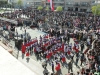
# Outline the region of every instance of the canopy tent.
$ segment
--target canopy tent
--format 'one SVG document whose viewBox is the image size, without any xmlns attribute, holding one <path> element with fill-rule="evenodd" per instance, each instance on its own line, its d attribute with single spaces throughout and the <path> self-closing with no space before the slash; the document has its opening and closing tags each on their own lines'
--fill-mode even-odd
<svg viewBox="0 0 100 75">
<path fill-rule="evenodd" d="M 14 20 L 5 18 L 0 17 L 0 20 L 6 21 L 14 24 L 18 24 L 18 22 Z"/>
</svg>

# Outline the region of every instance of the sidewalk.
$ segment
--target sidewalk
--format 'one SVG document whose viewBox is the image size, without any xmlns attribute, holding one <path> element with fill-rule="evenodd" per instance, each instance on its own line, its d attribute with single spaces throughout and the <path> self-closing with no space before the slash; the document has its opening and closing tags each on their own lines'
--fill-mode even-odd
<svg viewBox="0 0 100 75">
<path fill-rule="evenodd" d="M 38 75 L 43 75 L 43 70 L 45 70 L 41 67 L 43 66 L 39 64 L 34 60 L 29 57 L 29 62 L 27 62 L 27 57 L 25 55 L 23 60 L 22 58 L 22 54 L 20 50 L 18 60 L 22 63 L 27 67 Z"/>
<path fill-rule="evenodd" d="M 33 59 L 32 59 L 30 56 L 28 60 L 29 60 L 27 63 L 27 57 L 25 55 L 23 59 L 22 58 L 22 54 L 20 50 L 19 53 L 18 60 L 27 67 L 31 70 L 38 75 L 45 75 L 43 73 L 44 69 L 41 64 L 37 61 Z M 49 73 L 52 73 L 48 68 L 47 69 Z M 16 56 L 15 53 L 14 56 Z"/>
<path fill-rule="evenodd" d="M 26 59 L 28 58 L 26 57 L 25 55 L 23 60 L 22 58 L 22 54 L 20 50 L 19 53 L 18 60 L 32 71 L 38 75 L 43 75 L 44 68 L 42 68 L 42 63 L 43 59 L 42 61 L 38 60 L 37 62 L 37 60 L 35 56 L 35 55 L 30 56 L 29 58 L 29 62 L 28 63 Z M 68 68 L 64 67 L 61 66 L 62 75 L 64 75 L 68 73 Z M 77 71 L 79 71 L 79 67 L 78 69 L 74 63 L 73 66 L 73 71 L 76 75 Z M 18 52 L 17 50 L 13 48 L 13 54 L 16 59 Z M 47 65 L 47 68 L 50 73 L 52 73 L 52 69 L 50 65 Z M 67 63 L 71 60 L 69 59 L 65 60 L 67 61 Z M 70 42 L 73 43 L 73 39 L 71 39 Z M 86 50 L 86 45 L 85 48 Z M 75 56 L 74 59 L 75 61 Z M 79 61 L 79 63 L 78 66 L 80 63 Z M 82 68 L 81 66 L 80 68 Z"/>
<path fill-rule="evenodd" d="M 43 60 L 41 61 L 40 60 L 37 61 L 37 59 L 36 58 L 35 55 L 33 55 L 29 57 L 29 62 L 28 63 L 26 59 L 28 58 L 26 56 L 24 56 L 24 59 L 22 59 L 22 54 L 21 51 L 19 53 L 18 60 L 22 63 L 27 67 L 38 75 L 43 75 L 43 71 L 45 70 L 42 68 L 42 62 Z M 68 73 L 68 68 L 61 66 L 62 75 L 64 75 Z M 80 68 L 82 68 L 82 66 L 80 66 L 80 68 L 77 68 L 76 65 L 73 63 L 73 73 L 75 73 L 76 75 L 77 71 L 79 71 Z M 49 72 L 52 73 L 52 69 L 50 65 L 47 65 L 47 68 Z M 70 59 L 66 59 L 67 63 L 70 61 Z M 16 54 L 14 54 L 16 57 L 17 51 L 16 50 L 14 51 Z M 73 43 L 73 39 L 71 39 L 71 41 Z M 80 60 L 79 62 L 78 65 L 80 65 Z M 86 49 L 86 45 L 84 50 Z M 74 57 L 74 61 L 76 57 Z M 16 51 L 16 52 L 15 51 Z"/>
<path fill-rule="evenodd" d="M 27 59 L 26 55 L 23 60 L 22 58 L 22 54 L 20 50 L 19 53 L 18 60 L 24 65 L 28 68 L 33 72 L 34 72 L 33 75 L 35 73 L 37 75 L 43 75 L 43 73 L 44 69 L 43 69 L 41 64 L 38 63 L 34 60 L 30 58 L 29 57 L 29 61 L 28 63 L 26 59 Z M 17 52 L 19 51 L 12 49 L 14 48 L 10 49 L 12 48 L 9 48 L 0 41 L 0 45 L 9 52 L 11 50 L 13 50 L 13 54 L 12 54 L 15 58 L 17 56 Z"/>
</svg>

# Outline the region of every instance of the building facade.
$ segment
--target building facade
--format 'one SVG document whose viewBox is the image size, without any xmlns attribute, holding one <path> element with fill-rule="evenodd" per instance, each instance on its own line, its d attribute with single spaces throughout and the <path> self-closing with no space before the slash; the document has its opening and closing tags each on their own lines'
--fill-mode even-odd
<svg viewBox="0 0 100 75">
<path fill-rule="evenodd" d="M 54 6 L 56 10 L 57 5 L 58 6 L 61 6 L 65 9 L 63 10 L 74 11 L 83 11 L 81 12 L 86 11 L 88 12 L 91 11 L 91 5 L 94 0 L 53 0 Z M 46 0 L 46 5 L 49 6 L 50 5 Z"/>
<path fill-rule="evenodd" d="M 41 2 L 43 1 L 39 0 L 22 0 L 22 7 L 31 7 L 36 8 L 36 7 L 41 5 L 42 3 Z M 14 6 L 18 6 L 18 1 L 20 0 L 8 0 L 8 2 L 12 4 L 12 3 L 16 5 Z"/>
<path fill-rule="evenodd" d="M 66 2 L 66 8 L 67 8 L 67 10 L 73 10 L 73 11 L 81 11 L 81 12 L 86 12 L 86 11 L 88 12 L 91 11 L 91 7 L 92 5 L 91 5 L 94 0 L 73 0 L 73 1 L 71 0 L 71 3 L 70 0 L 69 1 L 67 0 L 67 2 Z M 70 6 L 72 6 L 70 7 Z M 70 2 L 70 3 L 69 2 Z M 67 7 L 68 7 L 68 8 Z M 70 8 L 71 8 L 71 9 Z"/>
<path fill-rule="evenodd" d="M 73 11 L 81 11 L 84 12 L 82 11 L 86 12 L 87 10 L 87 12 L 91 11 L 91 5 L 93 1 L 96 1 L 94 0 L 53 0 L 54 6 L 56 10 L 57 5 L 58 6 L 62 6 L 64 10 Z M 48 0 L 22 0 L 23 4 L 22 2 L 23 6 L 23 7 L 27 7 L 32 6 L 30 7 L 36 8 L 41 5 L 46 7 L 46 6 L 50 7 L 50 2 L 49 4 Z M 17 0 L 10 0 L 11 4 L 13 1 L 13 3 L 17 3 L 19 1 Z"/>
</svg>

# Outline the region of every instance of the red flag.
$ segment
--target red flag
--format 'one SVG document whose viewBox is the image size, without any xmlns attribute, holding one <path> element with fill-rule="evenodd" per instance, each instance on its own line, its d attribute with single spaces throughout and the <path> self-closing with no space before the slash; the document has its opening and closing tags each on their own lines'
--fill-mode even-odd
<svg viewBox="0 0 100 75">
<path fill-rule="evenodd" d="M 52 1 L 52 11 L 54 11 L 54 3 Z"/>
<path fill-rule="evenodd" d="M 50 2 L 50 0 L 47 1 Z"/>
<path fill-rule="evenodd" d="M 50 4 L 51 10 L 54 11 L 54 4 L 52 0 L 48 0 L 48 1 Z"/>
</svg>

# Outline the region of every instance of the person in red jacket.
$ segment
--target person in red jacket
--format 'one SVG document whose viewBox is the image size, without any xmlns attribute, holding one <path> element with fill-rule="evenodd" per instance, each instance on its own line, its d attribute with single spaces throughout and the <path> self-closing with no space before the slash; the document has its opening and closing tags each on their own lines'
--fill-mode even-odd
<svg viewBox="0 0 100 75">
<path fill-rule="evenodd" d="M 26 48 L 25 44 L 23 42 L 21 50 L 23 54 L 24 53 L 25 55 Z"/>
</svg>

